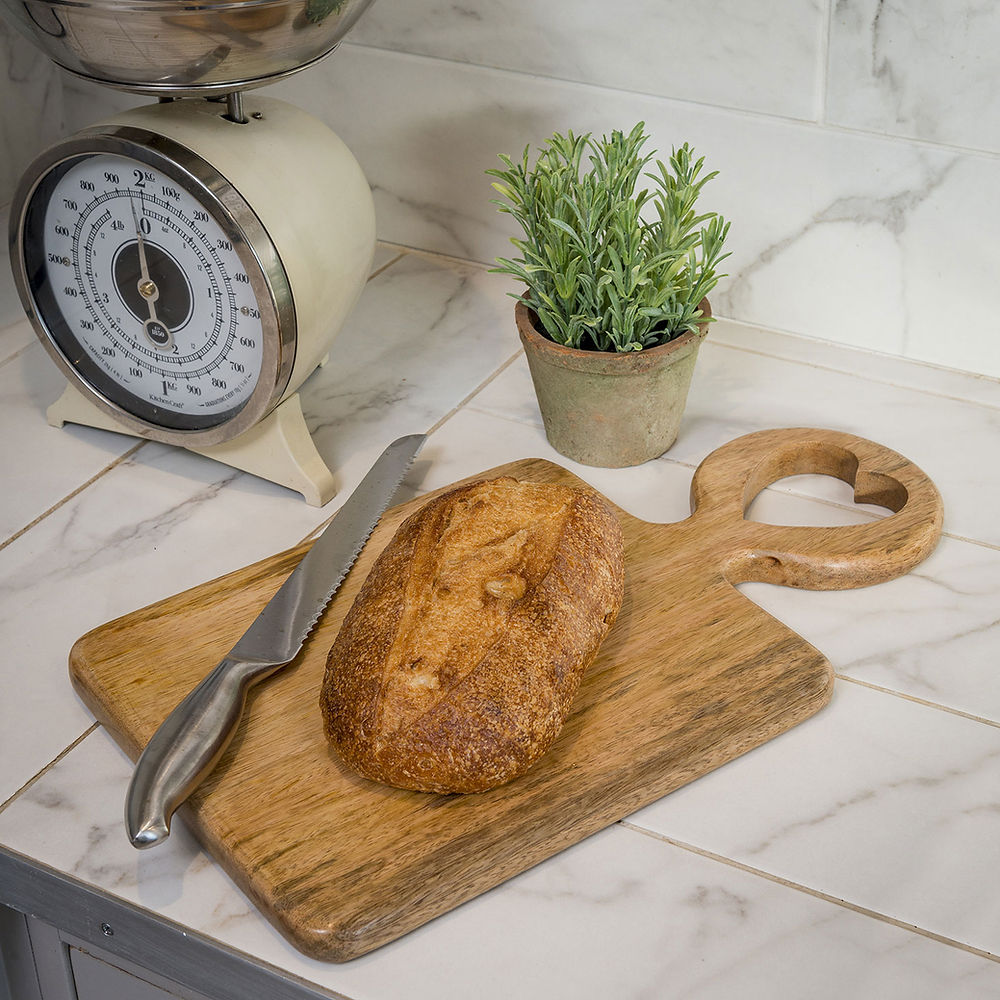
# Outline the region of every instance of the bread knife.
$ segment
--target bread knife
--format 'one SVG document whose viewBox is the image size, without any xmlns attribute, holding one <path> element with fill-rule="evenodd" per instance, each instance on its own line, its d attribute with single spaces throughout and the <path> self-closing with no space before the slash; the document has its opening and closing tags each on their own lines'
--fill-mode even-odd
<svg viewBox="0 0 1000 1000">
<path fill-rule="evenodd" d="M 390 444 L 271 600 L 221 662 L 172 710 L 140 755 L 126 795 L 125 820 L 129 840 L 138 850 L 156 846 L 168 837 L 172 814 L 214 767 L 233 736 L 241 716 L 249 687 L 292 661 L 350 569 L 427 437 L 420 434 L 402 437 Z"/>
</svg>

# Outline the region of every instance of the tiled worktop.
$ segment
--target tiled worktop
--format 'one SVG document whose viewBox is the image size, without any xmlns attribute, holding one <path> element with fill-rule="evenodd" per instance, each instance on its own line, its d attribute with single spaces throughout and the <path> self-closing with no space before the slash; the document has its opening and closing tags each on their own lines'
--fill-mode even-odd
<svg viewBox="0 0 1000 1000">
<path fill-rule="evenodd" d="M 285 975 L 304 991 L 367 1000 L 468 998 L 993 997 L 1000 995 L 1000 687 L 997 683 L 1000 510 L 1000 383 L 990 380 L 723 321 L 715 324 L 702 351 L 681 436 L 666 458 L 630 470 L 576 467 L 546 444 L 503 280 L 477 267 L 382 246 L 362 302 L 334 346 L 330 363 L 303 386 L 303 403 L 319 449 L 334 470 L 341 493 L 325 510 L 313 509 L 290 492 L 185 452 L 87 428 L 50 429 L 43 411 L 62 389 L 60 377 L 22 320 L 0 325 L 0 402 L 4 488 L 0 511 L 0 684 L 0 847 Z M 416 495 L 510 460 L 537 455 L 564 464 L 621 506 L 648 521 L 685 518 L 692 470 L 710 451 L 744 432 L 781 425 L 826 427 L 860 433 L 905 454 L 930 474 L 945 498 L 945 534 L 935 554 L 908 576 L 867 590 L 819 593 L 753 585 L 743 591 L 825 652 L 838 674 L 832 705 L 784 735 L 391 945 L 343 966 L 310 961 L 285 942 L 180 826 L 165 846 L 140 855 L 127 844 L 120 815 L 131 765 L 74 694 L 65 671 L 68 650 L 77 636 L 109 619 L 293 545 L 328 518 L 388 441 L 404 432 L 432 431 L 403 491 Z M 816 477 L 797 477 L 770 488 L 752 507 L 753 517 L 786 523 L 853 524 L 885 512 L 854 508 L 846 485 Z"/>
</svg>

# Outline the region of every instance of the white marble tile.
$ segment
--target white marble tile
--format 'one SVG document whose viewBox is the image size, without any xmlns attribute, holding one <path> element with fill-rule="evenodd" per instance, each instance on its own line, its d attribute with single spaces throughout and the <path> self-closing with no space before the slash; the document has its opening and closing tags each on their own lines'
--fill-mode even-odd
<svg viewBox="0 0 1000 1000">
<path fill-rule="evenodd" d="M 636 825 L 720 854 L 788 880 L 995 954 L 1000 946 L 1000 813 L 996 806 L 996 770 L 1000 754 L 1000 729 L 840 680 L 830 705 L 801 725 L 634 815 Z"/>
<path fill-rule="evenodd" d="M 371 282 L 344 331 L 332 345 L 328 367 L 316 372 L 302 387 L 303 405 L 320 454 L 336 464 L 338 448 L 354 439 L 360 428 L 381 428 L 385 436 L 426 431 L 482 383 L 518 349 L 497 331 L 507 307 L 503 287 L 478 267 L 455 264 L 422 255 L 405 255 Z"/>
<path fill-rule="evenodd" d="M 58 429 L 47 425 L 45 413 L 47 407 L 59 397 L 67 382 L 32 335 L 28 345 L 0 366 L 0 413 L 5 431 L 0 438 L 0 466 L 4 471 L 3 501 L 0 505 L 0 543 L 21 529 L 133 447 L 136 439 L 92 428 L 70 425 Z M 18 341 L 31 333 L 26 321 L 15 328 Z"/>
<path fill-rule="evenodd" d="M 996 613 L 1000 598 L 1000 551 L 945 536 L 929 558 L 905 576 L 870 589 L 831 591 L 818 594 L 752 583 L 741 588 L 748 597 L 812 642 L 828 657 L 839 675 L 871 684 L 1000 725 L 1000 695 L 996 681 L 996 654 L 1000 644 L 1000 622 Z"/>
<path fill-rule="evenodd" d="M 24 169 L 35 155 L 59 136 L 63 127 L 62 77 L 55 65 L 6 21 L 0 19 L 0 82 L 3 98 L 0 102 L 0 207 L 9 202 Z"/>
<path fill-rule="evenodd" d="M 335 56 L 309 72 L 275 86 L 273 91 L 327 120 L 357 154 L 374 189 L 381 238 L 484 262 L 509 251 L 510 219 L 496 213 L 485 169 L 498 165 L 497 153 L 518 154 L 526 144 L 537 145 L 556 129 L 603 132 L 644 120 L 660 153 L 688 140 L 720 175 L 703 193 L 705 207 L 718 209 L 732 221 L 728 275 L 712 296 L 716 312 L 737 320 L 987 374 L 1000 375 L 1000 338 L 995 337 L 1000 249 L 989 235 L 1000 226 L 1000 198 L 988 196 L 1000 188 L 1000 161 L 971 154 L 658 98 L 345 44 Z"/>
<path fill-rule="evenodd" d="M 831 15 L 827 118 L 831 123 L 935 142 L 1000 152 L 1000 104 L 995 85 L 996 53 L 1000 40 L 1000 10 L 987 0 L 960 0 L 948 4 L 927 0 L 837 0 Z"/>
<path fill-rule="evenodd" d="M 119 112 L 141 105 L 147 104 L 156 99 L 120 91 L 77 77 L 64 74 L 63 97 L 65 111 L 67 132 L 75 131 Z"/>
<path fill-rule="evenodd" d="M 7 363 L 15 355 L 30 345 L 35 341 L 35 336 L 30 325 L 26 319 L 20 319 L 12 305 L 7 317 L 12 321 L 6 326 L 0 327 L 0 367 Z M 0 292 L 0 304 L 9 305 L 12 300 L 8 297 L 4 298 Z M 20 310 L 19 304 L 16 308 Z"/>
<path fill-rule="evenodd" d="M 139 854 L 128 845 L 121 826 L 121 802 L 131 768 L 102 730 L 90 736 L 0 815 L 0 842 L 130 902 L 191 927 L 232 948 L 283 969 L 308 983 L 361 1000 L 444 999 L 468 997 L 470 989 L 485 1000 L 571 996 L 582 998 L 680 996 L 719 1000 L 737 995 L 763 1000 L 775 996 L 775 982 L 781 982 L 781 995 L 814 997 L 985 998 L 1000 990 L 1000 966 L 986 959 L 621 827 L 612 827 L 374 953 L 340 966 L 303 958 L 276 933 L 197 847 L 179 822 L 165 846 Z"/>
<path fill-rule="evenodd" d="M 0 208 L 0 363 L 31 340 L 30 329 L 22 321 L 24 314 L 14 284 L 9 255 L 8 226 L 10 205 Z"/>
<path fill-rule="evenodd" d="M 0 704 L 0 801 L 8 797 L 86 729 L 94 720 L 71 689 L 67 669 L 68 655 L 74 640 L 99 624 L 295 543 L 320 518 L 319 512 L 291 499 L 288 492 L 201 458 L 163 445 L 145 445 L 133 456 L 102 477 L 0 551 L 0 632 L 11 664 L 30 664 L 30 683 L 9 686 Z"/>
<path fill-rule="evenodd" d="M 523 0 L 468 0 L 460 6 L 435 0 L 381 0 L 368 10 L 349 37 L 354 43 L 625 90 L 804 119 L 817 118 L 827 4 L 817 0 L 791 5 L 773 0 L 728 0 L 707 4 L 692 0 L 628 0 L 612 5 L 596 0 L 541 4 Z"/>
</svg>

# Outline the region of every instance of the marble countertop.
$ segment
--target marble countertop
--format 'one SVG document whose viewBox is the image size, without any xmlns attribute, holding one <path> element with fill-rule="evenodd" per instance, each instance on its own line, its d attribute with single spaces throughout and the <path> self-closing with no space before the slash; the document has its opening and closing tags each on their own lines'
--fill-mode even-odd
<svg viewBox="0 0 1000 1000">
<path fill-rule="evenodd" d="M 317 993 L 361 1000 L 539 997 L 846 997 L 967 998 L 1000 996 L 1000 686 L 996 681 L 1000 595 L 1000 474 L 995 462 L 1000 421 L 1000 382 L 721 320 L 703 347 L 680 438 L 665 458 L 630 470 L 591 470 L 556 456 L 545 440 L 503 280 L 477 266 L 381 246 L 372 279 L 325 367 L 303 386 L 303 404 L 319 449 L 336 473 L 340 494 L 325 510 L 308 507 L 295 494 L 192 454 L 94 429 L 48 427 L 43 410 L 61 391 L 61 378 L 8 300 L 0 311 L 0 451 L 5 472 L 0 515 L 0 635 L 4 651 L 0 708 L 0 846 L 286 974 Z M 744 592 L 827 654 L 837 673 L 832 703 L 807 722 L 394 943 L 343 966 L 312 961 L 291 948 L 179 824 L 167 845 L 140 855 L 128 845 L 120 819 L 130 763 L 74 694 L 66 672 L 67 650 L 82 633 L 117 616 L 296 544 L 330 516 L 389 439 L 427 429 L 431 437 L 402 491 L 410 497 L 518 457 L 540 456 L 562 463 L 634 515 L 667 523 L 687 516 L 691 471 L 713 449 L 750 430 L 782 426 L 828 427 L 862 434 L 907 455 L 933 478 L 945 499 L 945 533 L 934 555 L 904 578 L 866 590 L 814 593 L 750 584 Z M 846 524 L 883 516 L 886 511 L 854 507 L 848 487 L 822 477 L 794 477 L 764 491 L 750 515 L 778 523 Z"/>
</svg>

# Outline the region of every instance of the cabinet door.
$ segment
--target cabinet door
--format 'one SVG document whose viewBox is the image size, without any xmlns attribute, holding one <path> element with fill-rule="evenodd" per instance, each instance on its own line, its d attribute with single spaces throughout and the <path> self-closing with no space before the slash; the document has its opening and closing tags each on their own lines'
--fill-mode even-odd
<svg viewBox="0 0 1000 1000">
<path fill-rule="evenodd" d="M 77 948 L 71 946 L 69 953 L 77 1000 L 177 1000 L 177 994 L 171 993 L 124 971 Z"/>
</svg>

